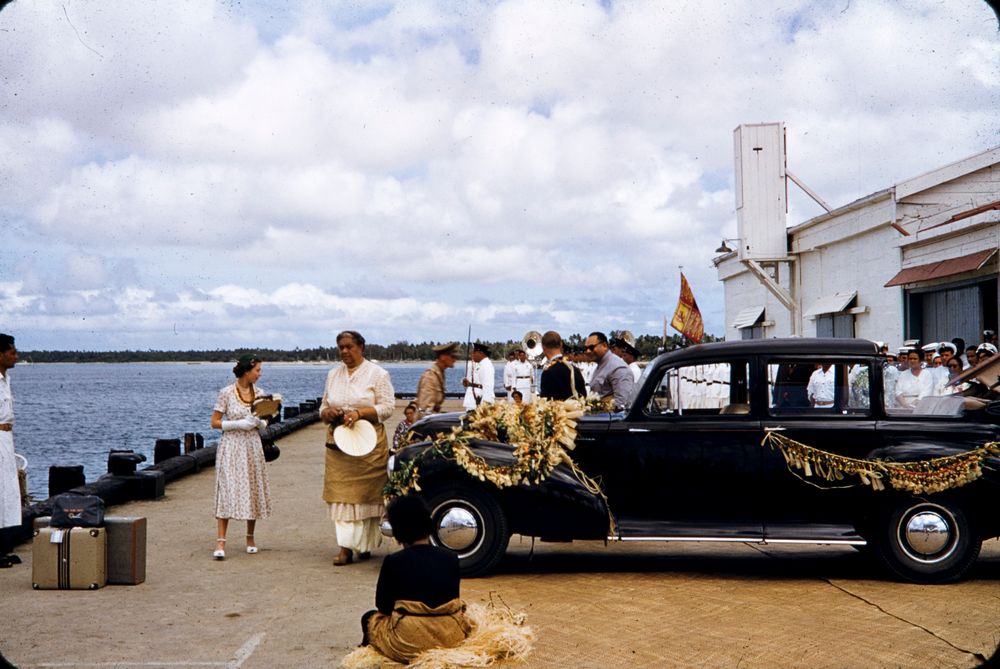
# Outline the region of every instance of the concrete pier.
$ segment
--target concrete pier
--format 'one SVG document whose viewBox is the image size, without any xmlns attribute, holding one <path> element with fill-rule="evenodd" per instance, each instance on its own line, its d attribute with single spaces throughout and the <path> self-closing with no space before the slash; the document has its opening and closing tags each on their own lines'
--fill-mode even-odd
<svg viewBox="0 0 1000 669">
<path fill-rule="evenodd" d="M 886 580 L 863 554 L 848 548 L 758 546 L 753 544 L 665 544 L 541 543 L 515 536 L 497 575 L 462 582 L 463 597 L 469 601 L 497 601 L 525 614 L 538 639 L 528 667 L 974 667 L 995 651 L 1000 638 L 1000 544 L 990 541 L 967 581 L 947 586 L 916 586 Z M 360 641 L 359 615 L 374 605 L 374 588 L 382 556 L 396 547 L 384 543 L 371 561 L 343 567 L 331 566 L 336 551 L 334 530 L 321 497 L 324 451 L 322 426 L 314 424 L 280 440 L 281 458 L 268 466 L 275 514 L 256 528 L 257 556 L 244 553 L 243 522 L 231 522 L 226 561 L 214 561 L 214 471 L 207 469 L 169 484 L 163 500 L 134 502 L 109 509 L 109 514 L 148 517 L 147 582 L 137 586 L 109 586 L 96 591 L 34 591 L 31 587 L 31 548 L 26 543 L 16 551 L 25 563 L 0 572 L 0 652 L 17 667 L 245 667 L 333 667 Z"/>
</svg>

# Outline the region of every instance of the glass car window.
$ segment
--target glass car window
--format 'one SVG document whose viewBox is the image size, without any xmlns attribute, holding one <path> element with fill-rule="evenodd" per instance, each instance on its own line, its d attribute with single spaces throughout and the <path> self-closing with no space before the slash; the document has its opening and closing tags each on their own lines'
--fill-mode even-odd
<svg viewBox="0 0 1000 669">
<path fill-rule="evenodd" d="M 645 410 L 648 416 L 696 416 L 745 415 L 750 412 L 749 365 L 745 360 L 707 364 L 681 366 L 669 368 L 663 373 Z"/>
<path fill-rule="evenodd" d="M 869 361 L 852 362 L 815 360 L 803 361 L 786 361 L 768 363 L 768 388 L 769 408 L 771 415 L 815 414 L 870 415 L 872 370 Z"/>
</svg>

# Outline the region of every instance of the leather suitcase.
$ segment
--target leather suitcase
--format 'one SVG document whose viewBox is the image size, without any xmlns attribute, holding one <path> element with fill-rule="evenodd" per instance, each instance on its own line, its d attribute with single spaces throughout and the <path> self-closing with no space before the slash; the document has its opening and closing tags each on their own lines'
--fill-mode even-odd
<svg viewBox="0 0 1000 669">
<path fill-rule="evenodd" d="M 146 551 L 147 519 L 143 517 L 121 517 L 105 516 L 105 528 L 107 532 L 107 584 L 135 585 L 144 582 L 146 577 Z"/>
<path fill-rule="evenodd" d="M 36 531 L 32 547 L 32 586 L 36 589 L 96 589 L 104 586 L 107 581 L 107 534 L 105 528 L 78 528 L 62 529 L 43 527 Z"/>
<path fill-rule="evenodd" d="M 105 516 L 105 529 L 107 533 L 107 584 L 135 585 L 144 582 L 146 577 L 146 545 L 147 521 L 145 517 L 127 517 Z M 41 516 L 34 519 L 33 524 L 36 531 L 50 526 L 50 516 Z"/>
</svg>

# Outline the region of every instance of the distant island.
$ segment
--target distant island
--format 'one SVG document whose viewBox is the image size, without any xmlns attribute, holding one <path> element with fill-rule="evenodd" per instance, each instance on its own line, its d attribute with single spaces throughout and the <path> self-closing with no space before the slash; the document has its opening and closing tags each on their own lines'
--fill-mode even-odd
<svg viewBox="0 0 1000 669">
<path fill-rule="evenodd" d="M 68 362 L 80 363 L 175 362 L 230 362 L 247 353 L 252 353 L 269 362 L 323 362 L 339 360 L 339 353 L 336 347 L 317 347 L 311 348 L 285 350 L 262 348 L 254 349 L 164 351 L 160 350 L 92 351 L 20 351 L 21 360 L 30 363 Z M 368 343 L 366 347 L 366 358 L 383 361 L 407 361 L 430 360 L 434 358 L 433 347 L 443 342 L 429 342 L 413 343 L 402 341 L 387 345 Z M 676 335 L 664 339 L 659 335 L 638 335 L 636 339 L 636 346 L 644 359 L 650 359 L 662 350 L 670 350 L 680 345 L 680 337 Z M 508 351 L 521 349 L 521 341 L 508 340 L 482 342 L 491 348 L 493 359 L 502 359 Z M 569 346 L 582 346 L 586 335 L 574 334 L 564 338 Z M 717 341 L 710 335 L 706 335 L 705 341 Z M 466 342 L 460 342 L 464 349 Z"/>
</svg>

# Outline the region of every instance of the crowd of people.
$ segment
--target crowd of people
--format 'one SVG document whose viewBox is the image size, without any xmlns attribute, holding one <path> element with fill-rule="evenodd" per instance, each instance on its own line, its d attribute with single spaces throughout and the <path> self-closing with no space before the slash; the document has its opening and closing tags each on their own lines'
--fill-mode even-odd
<svg viewBox="0 0 1000 669">
<path fill-rule="evenodd" d="M 522 349 L 509 351 L 502 374 L 503 392 L 496 388 L 495 371 L 489 346 L 478 342 L 474 344 L 462 383 L 465 390 L 462 407 L 470 411 L 482 403 L 492 403 L 505 393 L 507 402 L 529 405 L 537 397 L 560 400 L 590 397 L 609 400 L 615 408 L 622 408 L 640 376 L 639 353 L 633 342 L 623 338 L 609 338 L 602 332 L 592 332 L 582 347 L 568 349 L 557 331 L 548 331 L 542 336 L 541 344 L 544 360 L 537 362 L 528 359 L 527 352 Z M 420 378 L 415 399 L 418 414 L 425 415 L 440 412 L 445 396 L 445 371 L 455 366 L 460 346 L 457 342 L 434 347 L 435 361 Z"/>
<path fill-rule="evenodd" d="M 993 391 L 973 378 L 958 381 L 963 372 L 997 355 L 996 333 L 987 329 L 982 343 L 967 345 L 961 338 L 921 345 L 915 341 L 908 341 L 893 354 L 885 344 L 879 344 L 886 359 L 884 373 L 885 395 L 887 408 L 914 409 L 923 398 L 955 396 L 988 399 L 993 399 Z"/>
</svg>

